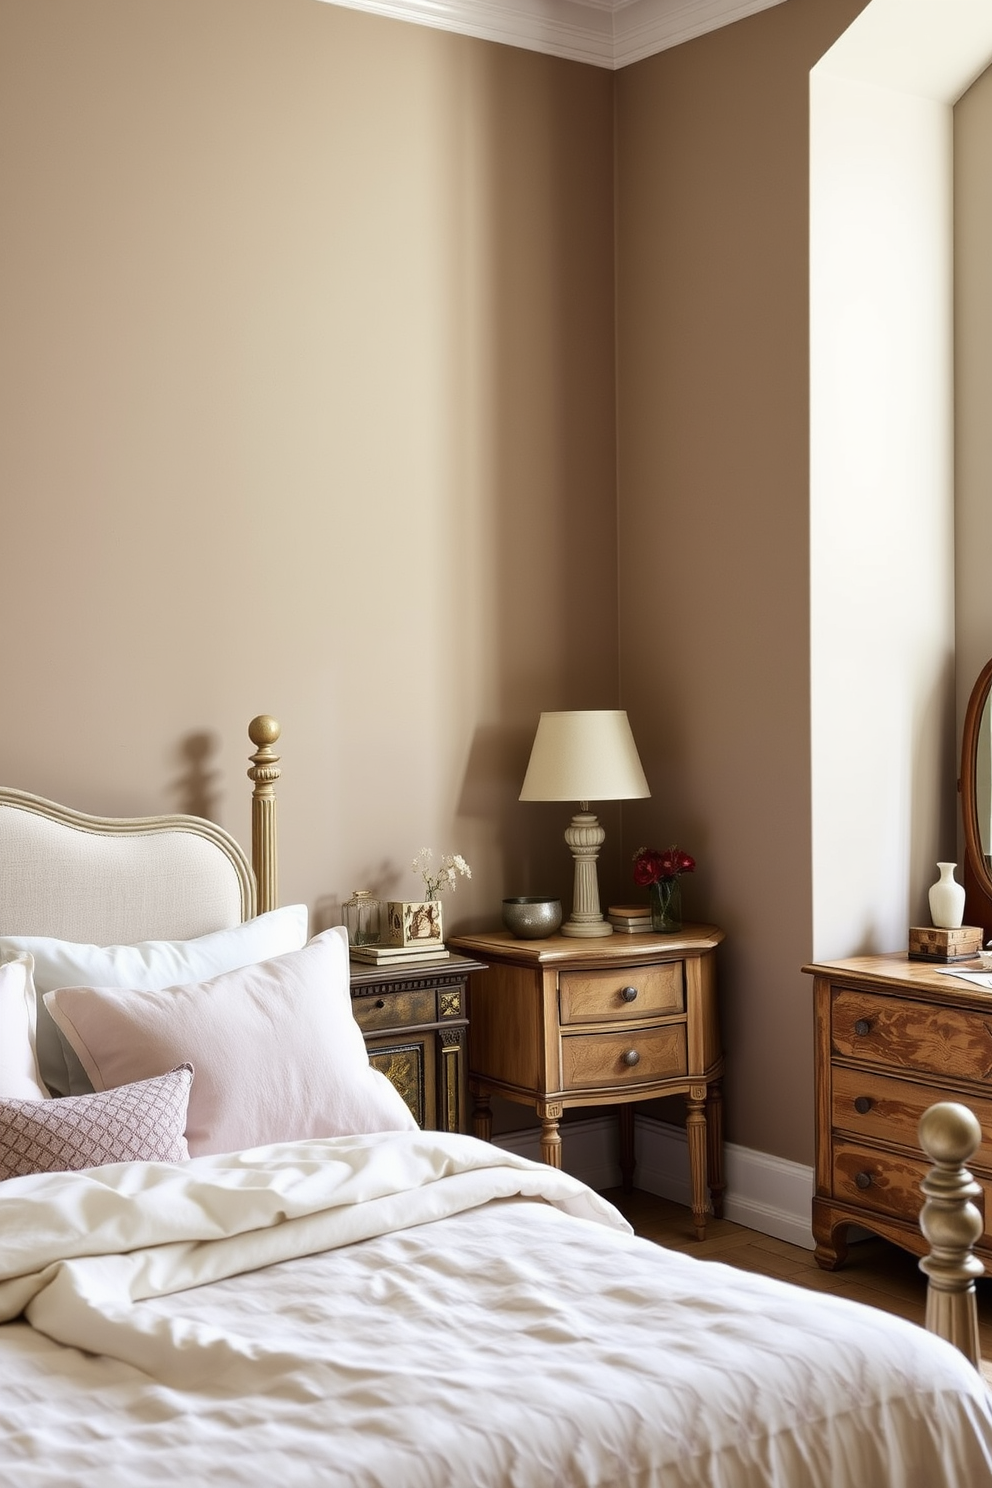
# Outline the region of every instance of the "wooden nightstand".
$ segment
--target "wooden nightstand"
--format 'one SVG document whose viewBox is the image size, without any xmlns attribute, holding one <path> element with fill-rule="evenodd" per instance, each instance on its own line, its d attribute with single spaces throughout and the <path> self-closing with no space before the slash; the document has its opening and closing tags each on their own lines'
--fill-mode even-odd
<svg viewBox="0 0 992 1488">
<path fill-rule="evenodd" d="M 705 1235 L 707 1167 L 714 1214 L 721 1214 L 723 1189 L 721 1080 L 723 1069 L 716 998 L 715 951 L 724 934 L 713 926 L 688 926 L 679 935 L 617 934 L 597 940 L 555 936 L 531 941 L 514 939 L 506 932 L 455 937 L 449 944 L 487 963 L 485 970 L 473 971 L 470 984 L 469 1083 L 474 1102 L 474 1131 L 483 1139 L 491 1138 L 491 1094 L 534 1106 L 542 1124 L 541 1157 L 552 1166 L 561 1166 L 560 1118 L 566 1108 L 606 1104 L 619 1105 L 623 1186 L 633 1186 L 633 1101 L 671 1094 L 685 1095 L 694 1223 L 700 1239 Z"/>
<path fill-rule="evenodd" d="M 466 1129 L 466 1032 L 468 1025 L 466 985 L 469 974 L 484 969 L 479 961 L 453 954 L 446 959 L 414 966 L 382 967 L 354 961 L 350 963 L 351 996 L 356 1020 L 363 1032 L 372 1065 L 386 1075 L 401 1093 L 421 1128 L 458 1132 Z"/>
</svg>

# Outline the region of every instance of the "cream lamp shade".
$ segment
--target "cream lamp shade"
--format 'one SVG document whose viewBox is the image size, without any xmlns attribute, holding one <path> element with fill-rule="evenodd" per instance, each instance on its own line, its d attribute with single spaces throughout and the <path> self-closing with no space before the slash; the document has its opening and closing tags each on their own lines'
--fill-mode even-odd
<svg viewBox="0 0 992 1488">
<path fill-rule="evenodd" d="M 594 814 L 589 812 L 589 802 L 643 798 L 651 795 L 625 710 L 542 712 L 520 795 L 523 801 L 577 801 L 580 806 L 564 836 L 575 860 L 575 885 L 571 918 L 560 928 L 563 935 L 596 937 L 610 935 L 613 929 L 600 910 L 596 862 L 606 834 Z"/>
</svg>

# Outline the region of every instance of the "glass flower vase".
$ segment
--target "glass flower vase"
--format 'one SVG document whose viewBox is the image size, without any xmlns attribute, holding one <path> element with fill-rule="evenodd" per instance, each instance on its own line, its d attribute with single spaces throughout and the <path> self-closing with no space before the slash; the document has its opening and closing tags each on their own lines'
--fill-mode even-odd
<svg viewBox="0 0 992 1488">
<path fill-rule="evenodd" d="M 680 932 L 682 927 L 681 886 L 678 876 L 672 878 L 659 880 L 649 886 L 652 928 L 655 932 L 667 934 Z"/>
</svg>

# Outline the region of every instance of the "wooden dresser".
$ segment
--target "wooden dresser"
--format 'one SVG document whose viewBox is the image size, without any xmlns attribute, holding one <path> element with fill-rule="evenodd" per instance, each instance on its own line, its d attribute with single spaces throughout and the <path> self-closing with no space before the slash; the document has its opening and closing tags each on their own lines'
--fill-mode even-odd
<svg viewBox="0 0 992 1488">
<path fill-rule="evenodd" d="M 542 1120 L 541 1157 L 552 1166 L 561 1166 L 560 1118 L 566 1108 L 613 1104 L 620 1113 L 621 1169 L 625 1186 L 630 1188 L 633 1174 L 633 1101 L 677 1093 L 685 1096 L 694 1224 L 701 1239 L 705 1232 L 707 1179 L 716 1215 L 721 1211 L 723 1189 L 721 1079 L 723 1071 L 716 998 L 715 949 L 724 936 L 713 926 L 687 926 L 680 934 L 617 934 L 599 939 L 558 936 L 522 941 L 504 932 L 455 937 L 450 944 L 486 963 L 486 969 L 473 972 L 470 983 L 469 1078 L 474 1104 L 474 1131 L 486 1141 L 491 1137 L 491 1095 L 531 1105 Z"/>
<path fill-rule="evenodd" d="M 916 1223 L 923 1201 L 919 1186 L 929 1167 L 918 1145 L 917 1126 L 924 1111 L 936 1101 L 962 1101 L 974 1111 L 986 1135 L 970 1167 L 983 1189 L 985 1231 L 976 1252 L 992 1263 L 989 1195 L 992 1187 L 992 990 L 970 984 L 898 953 L 810 965 L 803 969 L 815 978 L 816 1185 L 812 1212 L 817 1262 L 825 1269 L 835 1269 L 846 1260 L 848 1227 L 862 1226 L 921 1256 L 927 1248 Z"/>
<path fill-rule="evenodd" d="M 468 1025 L 466 985 L 469 973 L 483 970 L 481 962 L 453 954 L 446 960 L 414 966 L 382 967 L 354 961 L 350 962 L 351 997 L 356 1020 L 363 1032 L 372 1065 L 386 1075 L 403 1096 L 421 1128 L 458 1132 L 466 1130 L 466 1032 Z"/>
</svg>

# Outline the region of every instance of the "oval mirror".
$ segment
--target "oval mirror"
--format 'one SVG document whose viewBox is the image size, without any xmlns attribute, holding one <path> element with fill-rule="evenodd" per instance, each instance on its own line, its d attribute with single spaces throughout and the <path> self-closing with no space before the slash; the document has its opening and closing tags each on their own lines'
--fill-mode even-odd
<svg viewBox="0 0 992 1488">
<path fill-rule="evenodd" d="M 992 659 L 979 675 L 971 694 L 965 715 L 962 740 L 962 762 L 959 786 L 961 797 L 965 852 L 963 879 L 966 892 L 965 920 L 967 924 L 983 926 L 983 940 L 992 936 L 992 702 Z"/>
</svg>

